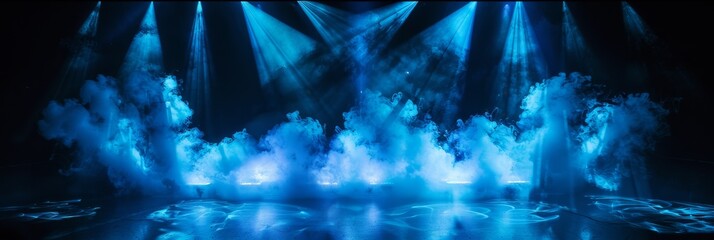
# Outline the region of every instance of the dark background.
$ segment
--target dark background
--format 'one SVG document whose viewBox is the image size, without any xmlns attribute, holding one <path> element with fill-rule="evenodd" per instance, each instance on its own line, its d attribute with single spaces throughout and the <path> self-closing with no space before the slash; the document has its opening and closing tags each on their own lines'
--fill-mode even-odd
<svg viewBox="0 0 714 240">
<path fill-rule="evenodd" d="M 592 74 L 594 82 L 607 85 L 606 93 L 613 96 L 633 92 L 649 92 L 654 100 L 663 103 L 670 111 L 668 118 L 669 134 L 660 142 L 648 161 L 653 196 L 664 199 L 714 202 L 714 190 L 710 182 L 714 167 L 711 118 L 710 73 L 714 54 L 710 36 L 712 4 L 703 2 L 636 2 L 630 3 L 658 37 L 661 44 L 648 52 L 635 52 L 628 48 L 620 2 L 571 2 L 569 7 L 595 58 L 603 67 Z M 5 6 L 2 16 L 4 57 L 2 75 L 2 158 L 0 162 L 0 188 L 4 188 L 0 202 L 24 201 L 35 198 L 64 198 L 72 192 L 72 180 L 57 172 L 71 162 L 67 153 L 71 151 L 52 141 L 45 140 L 36 130 L 42 110 L 51 99 L 49 91 L 69 55 L 68 44 L 97 2 L 14 2 Z M 218 141 L 245 127 L 253 136 L 261 136 L 274 125 L 284 120 L 284 114 L 293 110 L 266 104 L 270 96 L 261 89 L 243 13 L 239 2 L 203 2 L 205 20 L 214 72 L 212 95 L 214 119 L 192 123 L 205 132 L 207 141 Z M 492 75 L 500 59 L 501 49 L 494 47 L 503 2 L 479 2 L 476 11 L 469 64 L 458 118 L 493 111 L 493 103 L 489 102 Z M 149 3 L 145 2 L 103 2 L 100 10 L 97 37 L 99 60 L 91 75 L 101 74 L 115 76 Z M 182 79 L 188 62 L 188 42 L 195 12 L 195 2 L 154 2 L 163 51 L 165 71 Z M 525 7 L 547 65 L 549 75 L 576 70 L 561 61 L 560 33 L 562 21 L 561 2 L 526 2 Z M 395 47 L 465 4 L 464 3 L 420 2 L 390 44 Z M 276 18 L 316 40 L 322 39 L 295 2 L 263 2 L 260 7 Z M 385 2 L 327 3 L 347 11 L 360 12 L 389 4 Z M 321 120 L 329 134 L 340 121 Z M 97 195 L 107 194 L 100 188 L 109 186 L 105 179 L 98 178 Z M 339 106 L 334 119 L 340 120 L 341 112 L 349 110 L 351 105 Z M 336 84 L 348 80 L 331 79 Z"/>
</svg>

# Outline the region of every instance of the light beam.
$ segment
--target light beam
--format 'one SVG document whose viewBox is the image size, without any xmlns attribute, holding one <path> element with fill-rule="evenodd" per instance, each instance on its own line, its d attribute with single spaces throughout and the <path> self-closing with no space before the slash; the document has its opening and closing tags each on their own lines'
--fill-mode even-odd
<svg viewBox="0 0 714 240">
<path fill-rule="evenodd" d="M 358 92 L 362 92 L 366 85 L 369 78 L 368 77 L 365 69 L 371 65 L 375 58 L 391 40 L 415 7 L 418 2 L 400 2 L 378 9 L 367 12 L 353 17 L 355 23 L 354 32 L 359 33 L 349 41 L 349 46 L 350 55 L 354 58 L 357 67 L 352 71 L 354 72 L 355 84 Z"/>
<path fill-rule="evenodd" d="M 357 91 L 361 93 L 365 86 L 368 78 L 365 73 L 365 68 L 370 65 L 376 55 L 386 46 L 417 4 L 417 2 L 402 2 L 389 5 L 384 7 L 359 14 L 352 14 L 320 3 L 300 1 L 299 3 L 304 12 L 313 24 L 330 48 L 333 54 L 338 54 L 345 49 L 356 65 L 352 70 Z"/>
<path fill-rule="evenodd" d="M 568 69 L 568 66 L 564 66 L 566 71 L 581 71 L 586 70 L 592 73 L 591 64 L 592 55 L 587 47 L 583 37 L 567 4 L 564 2 L 562 3 L 563 9 L 562 38 L 562 42 L 564 51 L 564 56 L 563 61 L 567 64 L 574 64 L 576 69 Z M 583 69 L 579 69 L 580 63 Z"/>
<path fill-rule="evenodd" d="M 520 105 L 522 98 L 528 94 L 528 90 L 532 83 L 540 80 L 545 76 L 546 70 L 546 66 L 542 61 L 536 38 L 531 28 L 529 20 L 522 2 L 516 2 L 512 16 L 500 64 L 498 70 L 496 80 L 497 105 L 504 111 L 505 116 L 515 118 L 520 114 Z"/>
<path fill-rule="evenodd" d="M 622 4 L 622 11 L 626 29 L 629 39 L 631 44 L 638 48 L 643 44 L 649 45 L 653 45 L 657 37 L 654 34 L 643 20 L 627 2 L 623 1 Z"/>
<path fill-rule="evenodd" d="M 89 36 L 93 37 L 96 35 L 98 18 L 99 16 L 99 10 L 101 5 L 101 1 L 99 1 L 96 5 L 93 10 L 83 24 L 79 31 L 79 35 L 84 36 Z"/>
<path fill-rule="evenodd" d="M 208 48 L 206 38 L 202 5 L 199 0 L 196 9 L 196 14 L 194 20 L 190 41 L 190 51 L 185 90 L 188 91 L 188 101 L 191 108 L 200 112 L 193 117 L 205 122 L 210 114 L 210 95 L 211 83 L 210 72 L 211 60 L 208 54 Z M 209 126 L 207 124 L 203 126 Z"/>
<path fill-rule="evenodd" d="M 133 72 L 138 71 L 150 73 L 157 73 L 161 71 L 163 63 L 162 51 L 157 24 L 155 17 L 154 4 L 151 2 L 141 23 L 139 31 L 135 36 L 126 55 L 122 66 L 120 72 L 123 75 L 127 75 Z"/>
<path fill-rule="evenodd" d="M 271 16 L 247 2 L 241 2 L 250 34 L 250 37 L 262 85 L 268 84 L 276 71 L 289 71 L 294 68 L 294 64 L 307 54 L 313 51 L 316 46 L 316 42 L 312 39 Z"/>
<path fill-rule="evenodd" d="M 94 39 L 97 29 L 97 25 L 101 1 L 97 3 L 88 17 L 84 22 L 80 28 L 75 39 L 70 44 L 70 48 L 71 56 L 63 67 L 56 87 L 54 87 L 55 91 L 52 98 L 62 98 L 76 95 L 78 93 L 82 83 L 87 79 L 96 57 L 96 43 Z"/>
<path fill-rule="evenodd" d="M 317 42 L 309 37 L 285 24 L 247 2 L 242 2 L 243 9 L 247 24 L 262 88 L 278 90 L 281 95 L 294 97 L 299 106 L 308 112 L 315 114 L 323 114 L 329 117 L 335 111 L 319 97 L 326 93 L 319 92 L 312 87 L 319 80 L 325 70 L 325 64 L 312 61 L 321 56 L 316 54 Z"/>
<path fill-rule="evenodd" d="M 315 27 L 320 35 L 330 47 L 334 50 L 341 46 L 356 34 L 352 32 L 353 28 L 350 20 L 350 13 L 320 3 L 308 1 L 298 1 L 298 3 L 301 8 Z"/>
<path fill-rule="evenodd" d="M 371 88 L 387 93 L 402 92 L 406 94 L 408 98 L 420 100 L 420 104 L 441 122 L 449 124 L 453 122 L 457 109 L 457 101 L 461 98 L 463 79 L 466 68 L 471 41 L 473 22 L 477 2 L 470 2 L 445 18 L 420 33 L 401 46 L 377 66 L 373 67 Z M 385 127 L 398 116 L 404 105 L 402 100 L 387 119 Z"/>
<path fill-rule="evenodd" d="M 354 28 L 353 32 L 358 34 L 351 39 L 350 45 L 354 56 L 359 62 L 371 61 L 372 58 L 389 43 L 398 30 L 416 6 L 417 2 L 414 1 L 410 2 L 400 2 L 361 14 L 353 16 Z"/>
</svg>

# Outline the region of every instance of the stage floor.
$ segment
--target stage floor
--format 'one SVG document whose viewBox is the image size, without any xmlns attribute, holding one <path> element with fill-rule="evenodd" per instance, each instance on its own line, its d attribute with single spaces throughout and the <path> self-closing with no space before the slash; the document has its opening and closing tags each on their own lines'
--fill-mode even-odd
<svg viewBox="0 0 714 240">
<path fill-rule="evenodd" d="M 255 201 L 249 202 L 236 202 L 207 199 L 195 199 L 183 200 L 164 198 L 140 199 L 119 199 L 87 201 L 76 200 L 37 203 L 20 206 L 6 206 L 0 208 L 2 236 L 14 238 L 123 239 L 494 239 L 623 239 L 684 238 L 701 239 L 714 232 L 714 206 L 709 205 L 601 196 L 585 196 L 583 205 L 574 209 L 555 204 L 498 200 L 475 202 L 432 202 L 403 204 L 386 201 L 323 200 L 280 202 Z"/>
</svg>

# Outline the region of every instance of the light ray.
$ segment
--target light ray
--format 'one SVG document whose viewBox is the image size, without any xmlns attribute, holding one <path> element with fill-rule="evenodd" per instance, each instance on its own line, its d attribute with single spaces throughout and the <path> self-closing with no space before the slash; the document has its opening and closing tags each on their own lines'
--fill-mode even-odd
<svg viewBox="0 0 714 240">
<path fill-rule="evenodd" d="M 70 49 L 71 55 L 63 67 L 59 77 L 55 91 L 52 98 L 62 98 L 77 95 L 82 84 L 89 77 L 90 71 L 93 67 L 96 59 L 96 45 L 95 38 L 101 2 L 97 3 L 88 17 L 84 22 L 80 28 L 75 39 L 70 44 Z"/>
<path fill-rule="evenodd" d="M 528 90 L 532 83 L 541 80 L 546 75 L 546 66 L 543 62 L 541 57 L 536 38 L 532 30 L 529 20 L 522 2 L 516 2 L 510 23 L 501 61 L 497 72 L 496 83 L 497 104 L 503 111 L 506 117 L 517 117 L 520 113 L 520 108 L 521 100 L 528 94 Z"/>
<path fill-rule="evenodd" d="M 120 73 L 124 75 L 127 75 L 137 71 L 152 73 L 157 73 L 161 71 L 163 63 L 162 51 L 157 24 L 155 17 L 154 4 L 151 2 L 141 23 L 139 31 L 135 36 L 125 57 Z"/>
<path fill-rule="evenodd" d="M 273 74 L 277 71 L 289 71 L 297 61 L 315 49 L 316 43 L 314 40 L 283 23 L 247 2 L 241 2 L 244 11 L 250 34 L 251 41 L 262 85 L 266 85 L 271 79 Z"/>
<path fill-rule="evenodd" d="M 643 20 L 627 2 L 623 1 L 622 4 L 622 11 L 626 29 L 631 44 L 638 48 L 642 47 L 643 43 L 650 46 L 653 45 L 657 38 L 646 23 Z"/>
<path fill-rule="evenodd" d="M 565 55 L 564 60 L 566 64 L 574 65 L 576 69 L 570 69 L 566 66 L 566 71 L 586 71 L 590 73 L 592 72 L 591 63 L 592 56 L 569 8 L 565 2 L 562 3 L 563 9 L 563 13 L 562 38 L 564 51 Z"/>
<path fill-rule="evenodd" d="M 445 18 L 420 33 L 401 46 L 378 65 L 373 68 L 370 79 L 376 79 L 369 84 L 370 88 L 386 93 L 403 92 L 409 98 L 418 99 L 421 106 L 426 108 L 440 121 L 451 123 L 457 110 L 456 103 L 461 97 L 461 88 L 468 58 L 468 53 L 470 48 L 473 23 L 477 2 L 470 2 Z M 386 122 L 391 122 L 398 116 L 404 105 L 403 100 L 394 110 Z"/>
<path fill-rule="evenodd" d="M 198 118 L 202 121 L 206 120 L 210 114 L 210 101 L 211 79 L 210 73 L 211 60 L 208 51 L 202 5 L 199 0 L 196 9 L 196 13 L 193 25 L 190 42 L 190 53 L 187 73 L 186 86 L 188 93 L 188 101 L 193 110 L 201 111 L 193 117 Z"/>
</svg>

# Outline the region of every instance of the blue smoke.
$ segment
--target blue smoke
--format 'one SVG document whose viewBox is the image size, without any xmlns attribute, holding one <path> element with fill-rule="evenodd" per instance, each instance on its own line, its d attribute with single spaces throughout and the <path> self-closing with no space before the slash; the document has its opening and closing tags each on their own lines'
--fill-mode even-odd
<svg viewBox="0 0 714 240">
<path fill-rule="evenodd" d="M 605 99 L 590 82 L 590 78 L 573 73 L 568 77 L 562 75 L 549 79 L 532 87 L 529 94 L 522 102 L 523 111 L 518 124 L 520 128 L 532 132 L 539 131 L 544 135 L 542 145 L 551 153 L 542 155 L 546 158 L 556 159 L 581 171 L 587 180 L 602 189 L 613 191 L 618 189 L 623 177 L 644 177 L 642 176 L 629 176 L 630 166 L 640 166 L 646 152 L 654 148 L 655 140 L 665 133 L 664 117 L 668 112 L 660 105 L 651 101 L 647 93 L 632 94 Z M 569 158 L 579 159 L 574 164 Z"/>
<path fill-rule="evenodd" d="M 520 120 L 515 126 L 494 121 L 488 114 L 472 116 L 466 120 L 458 120 L 454 129 L 442 129 L 414 102 L 399 92 L 386 97 L 380 92 L 366 90 L 356 106 L 343 114 L 345 124 L 336 128 L 334 137 L 328 139 L 323 125 L 316 119 L 301 116 L 297 111 L 286 114 L 286 121 L 276 126 L 265 135 L 256 138 L 243 130 L 217 143 L 205 142 L 199 129 L 189 127 L 193 112 L 179 94 L 174 76 L 159 77 L 140 71 L 120 81 L 104 76 L 86 82 L 81 90 L 81 98 L 49 103 L 39 124 L 40 133 L 46 138 L 56 140 L 73 149 L 77 162 L 68 172 L 73 173 L 105 171 L 119 193 L 161 194 L 169 191 L 178 194 L 193 195 L 196 188 L 214 189 L 208 193 L 225 198 L 239 198 L 253 194 L 260 197 L 326 196 L 332 195 L 359 196 L 354 190 L 391 185 L 400 186 L 399 194 L 417 193 L 427 197 L 462 184 L 467 189 L 489 189 L 485 191 L 465 192 L 475 197 L 496 196 L 504 189 L 515 184 L 538 186 L 540 175 L 549 174 L 538 167 L 542 159 L 555 159 L 569 165 L 585 179 L 604 190 L 617 190 L 623 179 L 628 177 L 628 167 L 633 166 L 633 161 L 642 161 L 660 135 L 666 110 L 649 99 L 647 94 L 633 94 L 604 100 L 587 78 L 574 73 L 567 77 L 563 74 L 534 85 L 522 102 Z M 398 107 L 397 116 L 393 121 L 387 121 Z"/>
<path fill-rule="evenodd" d="M 662 106 L 650 101 L 648 93 L 632 94 L 622 97 L 618 97 L 607 103 L 594 103 L 592 108 L 587 114 L 585 120 L 586 124 L 580 128 L 578 138 L 582 143 L 581 161 L 584 161 L 587 180 L 595 183 L 598 187 L 608 190 L 617 190 L 624 176 L 628 176 L 632 165 L 644 160 L 642 153 L 653 149 L 655 144 L 655 139 L 663 133 L 660 123 L 667 112 Z"/>
</svg>

